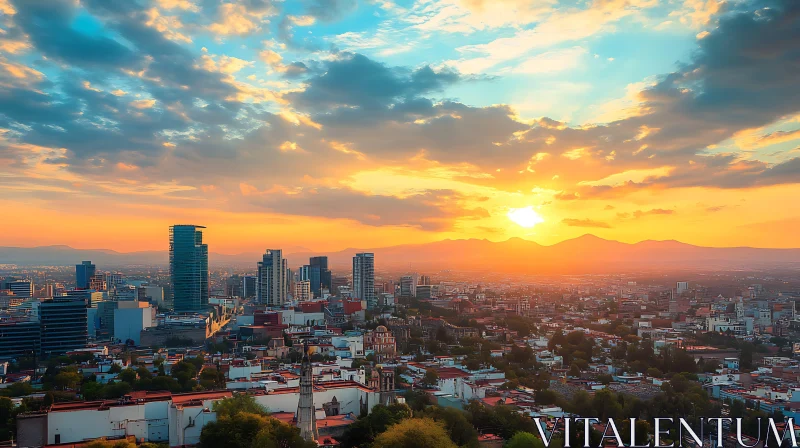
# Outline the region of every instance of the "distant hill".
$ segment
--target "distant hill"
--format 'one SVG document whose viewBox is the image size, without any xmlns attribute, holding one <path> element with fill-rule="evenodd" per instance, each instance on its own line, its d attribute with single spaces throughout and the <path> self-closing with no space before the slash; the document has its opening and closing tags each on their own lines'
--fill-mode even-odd
<svg viewBox="0 0 800 448">
<path fill-rule="evenodd" d="M 598 273 L 628 270 L 673 269 L 679 270 L 690 269 L 710 270 L 767 268 L 772 267 L 800 267 L 800 249 L 768 249 L 743 247 L 721 248 L 700 247 L 675 241 L 647 241 L 631 244 L 607 240 L 589 234 L 548 246 L 517 238 L 501 242 L 474 239 L 466 240 L 445 240 L 431 243 L 375 248 L 350 248 L 336 252 L 320 253 L 297 247 L 283 249 L 292 268 L 308 262 L 309 256 L 326 255 L 333 270 L 350 270 L 353 255 L 358 252 L 374 252 L 378 269 L 426 269 L 481 270 L 499 272 L 541 274 Z M 124 253 L 100 249 L 75 249 L 64 245 L 28 248 L 0 247 L 0 264 L 35 265 L 73 265 L 83 260 L 91 260 L 98 265 L 113 267 L 132 265 L 166 265 L 169 259 L 166 251 L 151 251 Z M 208 260 L 212 266 L 254 266 L 261 256 L 259 252 L 230 255 L 211 253 Z"/>
</svg>

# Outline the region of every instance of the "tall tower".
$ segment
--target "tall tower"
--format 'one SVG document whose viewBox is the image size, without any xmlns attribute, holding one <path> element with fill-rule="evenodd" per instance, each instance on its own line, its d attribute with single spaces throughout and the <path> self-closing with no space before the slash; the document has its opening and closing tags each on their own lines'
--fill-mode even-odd
<svg viewBox="0 0 800 448">
<path fill-rule="evenodd" d="M 310 257 L 308 280 L 311 282 L 311 288 L 313 296 L 316 298 L 322 297 L 322 290 L 325 289 L 331 290 L 331 272 L 328 268 L 328 257 L 326 256 Z"/>
<path fill-rule="evenodd" d="M 170 227 L 169 240 L 169 258 L 173 307 L 176 312 L 184 312 L 201 311 L 208 305 L 208 245 L 203 243 L 201 229 L 206 227 L 191 225 L 175 225 Z"/>
<path fill-rule="evenodd" d="M 374 309 L 377 305 L 377 297 L 375 293 L 374 282 L 374 253 L 357 253 L 353 260 L 353 289 L 354 297 L 367 302 L 367 309 Z"/>
<path fill-rule="evenodd" d="M 286 262 L 282 258 L 282 250 L 268 249 L 263 256 L 261 261 L 257 264 L 256 292 L 257 303 L 273 307 L 281 307 L 286 301 L 287 290 L 286 279 Z"/>
<path fill-rule="evenodd" d="M 82 263 L 76 266 L 76 289 L 88 289 L 90 286 L 91 277 L 95 276 L 96 270 L 96 266 L 90 261 L 82 261 Z"/>
<path fill-rule="evenodd" d="M 309 356 L 307 343 L 304 343 L 304 353 L 301 366 L 300 393 L 296 418 L 298 428 L 300 429 L 300 436 L 307 441 L 315 441 L 318 437 L 318 432 L 316 422 L 315 409 L 313 399 L 313 386 L 312 367 Z"/>
</svg>

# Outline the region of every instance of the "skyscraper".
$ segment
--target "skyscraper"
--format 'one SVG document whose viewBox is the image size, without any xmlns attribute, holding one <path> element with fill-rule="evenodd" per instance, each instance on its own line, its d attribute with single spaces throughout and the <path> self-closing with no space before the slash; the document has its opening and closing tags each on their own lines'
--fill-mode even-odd
<svg viewBox="0 0 800 448">
<path fill-rule="evenodd" d="M 202 311 L 208 305 L 208 246 L 202 242 L 202 230 L 206 227 L 191 225 L 175 225 L 170 227 L 169 242 L 169 249 L 170 273 L 172 286 L 171 293 L 174 310 L 178 312 Z"/>
<path fill-rule="evenodd" d="M 48 356 L 52 354 L 61 353 L 85 347 L 88 341 L 88 326 L 86 300 L 82 298 L 59 297 L 42 301 L 39 308 L 39 313 L 41 328 L 41 351 L 43 355 Z"/>
<path fill-rule="evenodd" d="M 403 276 L 400 281 L 400 296 L 408 298 L 411 297 L 416 297 L 417 293 L 418 279 L 416 272 L 412 274 Z"/>
<path fill-rule="evenodd" d="M 331 272 L 328 268 L 328 260 L 327 256 L 310 257 L 308 279 L 310 282 L 312 295 L 316 298 L 322 297 L 322 290 L 327 288 L 330 292 L 331 286 Z"/>
<path fill-rule="evenodd" d="M 367 302 L 367 309 L 374 309 L 377 305 L 377 297 L 375 293 L 374 282 L 374 253 L 357 253 L 353 260 L 353 293 L 354 297 Z"/>
<path fill-rule="evenodd" d="M 257 302 L 264 305 L 275 307 L 281 307 L 286 301 L 287 288 L 286 281 L 286 261 L 282 259 L 282 250 L 268 249 L 263 256 L 262 261 L 258 262 L 257 267 L 256 288 L 257 292 L 256 297 Z"/>
<path fill-rule="evenodd" d="M 91 277 L 95 276 L 96 270 L 96 266 L 90 261 L 82 261 L 81 264 L 76 265 L 76 289 L 88 289 L 90 286 Z"/>
</svg>

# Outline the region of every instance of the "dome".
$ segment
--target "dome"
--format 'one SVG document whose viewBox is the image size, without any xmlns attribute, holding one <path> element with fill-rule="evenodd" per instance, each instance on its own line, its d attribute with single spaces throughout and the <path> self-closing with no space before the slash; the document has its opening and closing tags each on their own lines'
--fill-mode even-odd
<svg viewBox="0 0 800 448">
<path fill-rule="evenodd" d="M 381 333 L 389 332 L 388 331 L 388 330 L 385 326 L 381 325 L 382 326 L 378 326 L 375 331 Z"/>
</svg>

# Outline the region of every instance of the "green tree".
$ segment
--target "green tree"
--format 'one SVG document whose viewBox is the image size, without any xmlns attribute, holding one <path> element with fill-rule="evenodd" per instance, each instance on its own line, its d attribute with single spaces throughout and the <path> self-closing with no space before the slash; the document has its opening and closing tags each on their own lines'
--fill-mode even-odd
<svg viewBox="0 0 800 448">
<path fill-rule="evenodd" d="M 538 437 L 528 432 L 517 432 L 505 445 L 506 448 L 545 448 L 543 441 Z"/>
<path fill-rule="evenodd" d="M 122 381 L 132 385 L 136 382 L 137 373 L 133 368 L 128 367 L 118 374 L 118 378 Z"/>
<path fill-rule="evenodd" d="M 218 417 L 227 417 L 231 418 L 241 413 L 245 413 L 266 416 L 270 415 L 268 409 L 257 402 L 253 396 L 241 393 L 237 393 L 230 397 L 216 402 L 213 407 Z"/>
<path fill-rule="evenodd" d="M 434 369 L 428 369 L 423 377 L 422 383 L 425 385 L 430 387 L 435 386 L 438 384 L 439 377 L 438 372 Z"/>
<path fill-rule="evenodd" d="M 456 444 L 450 439 L 443 425 L 427 418 L 419 419 L 413 418 L 404 420 L 390 427 L 388 430 L 377 436 L 372 446 L 374 448 L 456 448 Z"/>
<path fill-rule="evenodd" d="M 63 390 L 71 389 L 75 388 L 81 383 L 82 377 L 78 372 L 70 370 L 64 370 L 56 375 L 54 379 L 55 386 Z"/>
<path fill-rule="evenodd" d="M 452 408 L 445 408 L 434 406 L 427 409 L 423 416 L 431 418 L 443 425 L 452 441 L 460 447 L 469 447 L 474 448 L 478 446 L 478 432 L 468 420 L 465 412 Z"/>
</svg>

